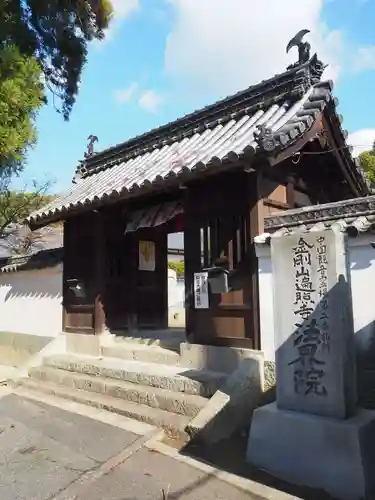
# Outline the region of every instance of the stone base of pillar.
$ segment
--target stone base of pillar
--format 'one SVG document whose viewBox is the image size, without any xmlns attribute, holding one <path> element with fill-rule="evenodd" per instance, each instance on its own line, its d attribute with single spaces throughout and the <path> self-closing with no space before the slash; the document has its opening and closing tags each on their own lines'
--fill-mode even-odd
<svg viewBox="0 0 375 500">
<path fill-rule="evenodd" d="M 362 500 L 375 498 L 375 411 L 359 409 L 355 416 L 346 420 L 340 420 L 292 411 L 278 409 L 276 402 L 258 409 L 254 412 L 250 432 L 247 453 L 247 461 L 277 477 L 293 484 L 321 489 L 342 500 Z"/>
</svg>

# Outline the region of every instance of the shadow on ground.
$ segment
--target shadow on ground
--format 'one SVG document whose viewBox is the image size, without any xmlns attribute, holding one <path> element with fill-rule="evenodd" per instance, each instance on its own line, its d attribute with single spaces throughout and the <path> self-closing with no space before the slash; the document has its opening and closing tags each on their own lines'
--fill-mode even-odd
<svg viewBox="0 0 375 500">
<path fill-rule="evenodd" d="M 212 465 L 219 469 L 262 484 L 305 500 L 334 500 L 334 498 L 321 490 L 313 490 L 309 488 L 299 487 L 289 484 L 270 475 L 246 463 L 245 461 L 248 432 L 244 430 L 233 435 L 230 439 L 224 440 L 214 445 L 208 447 L 201 443 L 192 441 L 180 449 L 180 453 L 191 457 L 202 462 Z M 167 444 L 172 444 L 169 440 Z"/>
<path fill-rule="evenodd" d="M 186 444 L 177 442 L 166 438 L 164 442 L 169 445 L 179 449 L 181 454 L 213 466 L 220 470 L 228 472 L 297 497 L 304 500 L 337 500 L 326 492 L 309 488 L 296 486 L 276 478 L 267 473 L 256 468 L 246 463 L 246 451 L 250 424 L 246 428 L 238 431 L 229 438 L 222 440 L 215 444 L 207 445 L 199 439 L 199 436 Z M 266 404 L 275 400 L 275 391 L 272 389 L 266 393 L 262 404 Z"/>
</svg>

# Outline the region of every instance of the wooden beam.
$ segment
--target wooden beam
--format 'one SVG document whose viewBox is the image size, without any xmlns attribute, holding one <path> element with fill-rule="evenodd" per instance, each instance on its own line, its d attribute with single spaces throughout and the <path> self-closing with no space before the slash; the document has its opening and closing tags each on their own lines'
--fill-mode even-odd
<svg viewBox="0 0 375 500">
<path fill-rule="evenodd" d="M 274 166 L 282 162 L 291 157 L 301 150 L 306 144 L 316 137 L 321 132 L 323 127 L 322 122 L 322 113 L 317 119 L 309 131 L 303 135 L 301 139 L 297 140 L 294 144 L 273 158 L 269 158 L 270 165 Z"/>
<path fill-rule="evenodd" d="M 329 145 L 332 150 L 333 155 L 337 161 L 340 168 L 344 176 L 352 190 L 355 195 L 360 196 L 361 194 L 358 189 L 350 174 L 349 174 L 339 150 L 336 148 L 338 147 L 334 137 L 333 133 L 329 124 L 324 116 L 322 120 L 326 138 Z"/>
<path fill-rule="evenodd" d="M 292 207 L 287 203 L 284 203 L 279 201 L 267 198 L 264 199 L 263 200 L 263 204 L 266 206 L 268 206 L 281 209 L 283 210 L 287 210 Z"/>
</svg>

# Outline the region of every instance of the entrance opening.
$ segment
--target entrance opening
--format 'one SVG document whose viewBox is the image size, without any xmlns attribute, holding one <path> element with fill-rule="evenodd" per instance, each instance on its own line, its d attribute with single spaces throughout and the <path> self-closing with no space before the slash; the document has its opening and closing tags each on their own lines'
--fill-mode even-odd
<svg viewBox="0 0 375 500">
<path fill-rule="evenodd" d="M 175 329 L 185 329 L 185 299 L 184 254 L 184 235 L 181 231 L 177 233 L 172 233 L 168 235 L 168 253 L 167 257 L 168 261 L 168 327 Z"/>
</svg>

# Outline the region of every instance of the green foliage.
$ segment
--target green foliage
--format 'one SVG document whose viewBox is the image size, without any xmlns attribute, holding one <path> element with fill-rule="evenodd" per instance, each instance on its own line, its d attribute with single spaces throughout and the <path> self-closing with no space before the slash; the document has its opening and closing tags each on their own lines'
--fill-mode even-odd
<svg viewBox="0 0 375 500">
<path fill-rule="evenodd" d="M 8 46 L 0 50 L 0 175 L 4 176 L 21 170 L 27 148 L 34 143 L 36 136 L 34 124 L 35 115 L 43 102 L 43 88 L 40 82 L 40 68 L 36 60 L 32 57 L 22 56 L 16 47 Z"/>
<path fill-rule="evenodd" d="M 373 186 L 375 183 L 375 141 L 374 144 L 371 150 L 369 151 L 364 152 L 359 156 L 359 160 L 361 168 L 363 169 L 366 174 L 367 177 Z"/>
<path fill-rule="evenodd" d="M 168 267 L 173 270 L 176 271 L 177 275 L 180 276 L 184 275 L 184 261 L 182 260 L 180 261 L 169 261 L 168 263 Z"/>
<path fill-rule="evenodd" d="M 13 191 L 9 189 L 4 188 L 0 190 L 0 238 L 5 237 L 7 228 L 12 224 L 18 223 L 22 224 L 27 217 L 35 210 L 37 210 L 48 203 L 53 200 L 54 196 L 46 194 L 47 185 L 32 192 Z"/>
<path fill-rule="evenodd" d="M 87 58 L 88 43 L 94 39 L 103 39 L 105 30 L 108 26 L 112 15 L 112 6 L 110 0 L 0 0 L 0 46 L 5 47 L 12 45 L 17 46 L 22 55 L 36 58 L 44 75 L 44 83 L 62 102 L 62 111 L 64 118 L 68 118 L 75 101 L 82 71 Z"/>
</svg>

